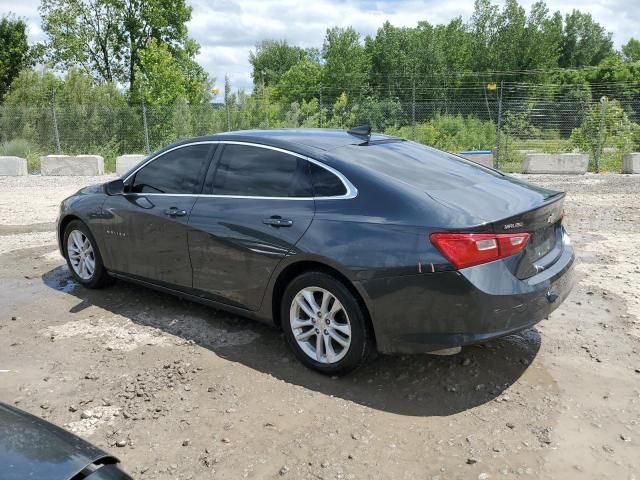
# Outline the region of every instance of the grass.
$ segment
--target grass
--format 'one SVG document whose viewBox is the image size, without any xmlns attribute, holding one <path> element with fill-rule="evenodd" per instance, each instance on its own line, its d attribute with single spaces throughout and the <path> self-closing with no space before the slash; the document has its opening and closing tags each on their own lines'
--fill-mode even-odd
<svg viewBox="0 0 640 480">
<path fill-rule="evenodd" d="M 9 141 L 3 142 L 0 145 L 0 155 L 5 156 L 15 156 L 23 158 L 27 158 L 28 154 L 36 150 L 38 150 L 26 140 L 17 138 Z"/>
<path fill-rule="evenodd" d="M 512 138 L 502 143 L 499 169 L 508 173 L 518 173 L 522 171 L 522 164 L 524 156 L 524 151 L 530 151 L 544 153 L 567 153 L 573 151 L 573 146 L 569 139 L 514 139 Z M 613 153 L 603 153 L 600 159 L 599 166 L 599 171 L 604 172 L 620 172 L 622 165 L 622 158 L 625 152 L 617 152 Z M 595 172 L 595 165 L 593 154 L 589 151 L 589 164 L 588 171 Z"/>
<path fill-rule="evenodd" d="M 40 171 L 40 159 L 41 153 L 38 147 L 35 146 L 26 140 L 19 138 L 0 143 L 0 156 L 15 156 L 27 159 L 28 171 L 32 173 Z"/>
</svg>

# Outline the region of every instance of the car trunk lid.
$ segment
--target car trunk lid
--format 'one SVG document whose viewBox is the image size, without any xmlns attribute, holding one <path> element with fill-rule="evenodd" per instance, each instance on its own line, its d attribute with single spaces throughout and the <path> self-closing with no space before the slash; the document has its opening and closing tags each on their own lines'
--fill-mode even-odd
<svg viewBox="0 0 640 480">
<path fill-rule="evenodd" d="M 526 279 L 546 269 L 554 263 L 561 254 L 562 240 L 562 223 L 565 194 L 559 193 L 533 209 L 492 223 L 491 227 L 495 233 L 513 233 L 526 232 L 530 234 L 529 239 L 522 253 L 518 256 L 512 266 L 512 270 L 515 276 L 521 279 Z"/>
</svg>

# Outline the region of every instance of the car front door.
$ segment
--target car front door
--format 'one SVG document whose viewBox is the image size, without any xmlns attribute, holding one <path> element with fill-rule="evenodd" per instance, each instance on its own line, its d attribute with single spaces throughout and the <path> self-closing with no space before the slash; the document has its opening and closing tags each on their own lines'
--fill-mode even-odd
<svg viewBox="0 0 640 480">
<path fill-rule="evenodd" d="M 200 143 L 177 147 L 161 154 L 141 168 L 125 181 L 125 194 L 108 197 L 103 207 L 107 217 L 104 235 L 106 247 L 105 263 L 108 269 L 169 286 L 190 288 L 192 284 L 192 269 L 189 255 L 188 242 L 189 216 L 197 197 L 201 192 L 212 151 L 216 145 L 211 143 Z"/>
<path fill-rule="evenodd" d="M 314 216 L 315 206 L 311 185 L 309 162 L 301 156 L 270 147 L 237 143 L 226 143 L 221 145 L 211 166 L 204 192 L 197 200 L 190 217 L 189 245 L 193 267 L 193 286 L 199 295 L 249 310 L 257 310 L 260 306 L 269 278 L 278 264 L 297 242 L 309 226 Z"/>
</svg>

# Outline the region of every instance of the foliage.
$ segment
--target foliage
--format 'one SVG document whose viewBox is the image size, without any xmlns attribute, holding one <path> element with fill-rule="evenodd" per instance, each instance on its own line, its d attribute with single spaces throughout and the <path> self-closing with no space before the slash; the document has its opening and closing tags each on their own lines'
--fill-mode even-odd
<svg viewBox="0 0 640 480">
<path fill-rule="evenodd" d="M 354 125 L 367 123 L 371 125 L 373 130 L 382 131 L 399 124 L 405 124 L 408 120 L 398 99 L 390 98 L 389 99 L 383 98 L 381 99 L 374 96 L 368 96 L 361 99 L 352 109 L 353 123 L 343 127 L 348 128 Z"/>
<path fill-rule="evenodd" d="M 416 124 L 416 141 L 445 150 L 453 152 L 459 152 L 469 150 L 479 150 L 492 149 L 496 143 L 496 125 L 492 122 L 485 122 L 473 117 L 464 117 L 460 115 L 453 116 L 449 115 L 437 115 L 430 121 Z M 384 133 L 405 138 L 412 138 L 412 126 L 404 126 L 399 128 L 393 127 L 387 129 Z"/>
<path fill-rule="evenodd" d="M 344 92 L 348 95 L 362 87 L 365 83 L 368 75 L 369 61 L 365 48 L 360 42 L 360 34 L 351 27 L 345 28 L 335 27 L 327 30 L 322 52 L 324 63 L 322 79 L 322 84 L 330 87 L 326 90 L 328 98 L 335 99 Z"/>
<path fill-rule="evenodd" d="M 307 58 L 307 54 L 304 49 L 296 46 L 290 46 L 286 40 L 265 40 L 256 44 L 255 51 L 249 52 L 249 62 L 252 66 L 252 77 L 255 84 L 258 85 L 270 86 L 276 84 L 285 73 L 292 67 Z"/>
<path fill-rule="evenodd" d="M 611 33 L 607 32 L 602 26 L 595 22 L 590 14 L 575 10 L 571 13 L 566 15 L 561 46 L 561 53 L 558 64 L 561 68 L 574 68 L 586 66 L 596 66 L 604 59 L 610 56 L 614 53 Z"/>
<path fill-rule="evenodd" d="M 621 49 L 624 59 L 629 62 L 640 62 L 640 41 L 632 37 L 625 45 L 623 45 Z"/>
<path fill-rule="evenodd" d="M 136 79 L 130 95 L 134 101 L 142 97 L 147 105 L 167 105 L 183 101 L 193 104 L 203 103 L 209 100 L 210 95 L 208 93 L 210 86 L 207 75 L 202 68 L 188 57 L 180 53 L 177 57 L 172 54 L 168 46 L 153 39 L 144 51 L 140 52 L 140 65 L 136 67 Z"/>
<path fill-rule="evenodd" d="M 533 138 L 540 135 L 540 130 L 533 125 L 530 120 L 531 110 L 533 106 L 532 104 L 524 105 L 524 108 L 519 111 L 513 110 L 509 110 L 504 113 L 501 129 L 504 134 L 508 137 Z"/>
<path fill-rule="evenodd" d="M 502 11 L 488 0 L 476 0 L 474 13 L 470 24 L 472 51 L 475 53 L 473 57 L 473 71 L 496 70 L 513 70 L 520 71 L 556 67 L 559 53 L 559 46 L 562 36 L 562 22 L 558 14 L 551 15 L 543 2 L 534 3 L 528 16 L 523 8 L 514 0 L 507 0 Z"/>
<path fill-rule="evenodd" d="M 37 150 L 30 142 L 24 139 L 18 138 L 14 139 L 0 143 L 0 156 L 15 156 L 25 158 L 33 152 Z"/>
<path fill-rule="evenodd" d="M 318 127 L 320 124 L 320 119 L 319 104 L 317 99 L 313 99 L 309 101 L 302 100 L 302 103 L 293 102 L 285 113 L 285 115 L 283 127 L 294 128 L 303 127 L 307 128 L 312 127 Z"/>
<path fill-rule="evenodd" d="M 17 156 L 27 160 L 27 167 L 29 172 L 35 172 L 39 170 L 41 151 L 38 146 L 22 138 L 14 138 L 14 139 L 0 143 L 0 156 Z"/>
<path fill-rule="evenodd" d="M 281 76 L 275 86 L 276 96 L 286 104 L 289 104 L 295 101 L 306 100 L 319 96 L 319 86 L 321 82 L 322 72 L 322 67 L 316 63 L 306 58 L 294 65 Z"/>
<path fill-rule="evenodd" d="M 0 140 L 21 138 L 50 152 L 55 152 L 57 147 L 53 127 L 53 114 L 55 110 L 62 148 L 67 149 L 75 145 L 82 146 L 107 143 L 114 138 L 118 138 L 121 143 L 133 148 L 142 142 L 132 142 L 128 130 L 140 120 L 140 114 L 136 109 L 128 106 L 124 95 L 112 84 L 96 84 L 92 78 L 81 70 L 72 70 L 62 79 L 50 72 L 37 72 L 25 69 L 16 79 L 6 97 L 0 113 Z"/>
<path fill-rule="evenodd" d="M 154 73 L 150 68 L 149 56 L 145 59 L 145 51 L 149 48 L 156 48 L 154 54 L 158 55 L 159 44 L 167 48 L 162 54 L 168 53 L 176 59 L 172 68 L 186 69 L 185 76 L 190 77 L 189 72 L 196 68 L 191 64 L 199 46 L 188 37 L 186 23 L 191 19 L 191 9 L 184 0 L 41 0 L 40 10 L 43 30 L 48 38 L 44 45 L 45 59 L 58 70 L 65 71 L 79 66 L 100 82 L 117 82 L 127 84 L 131 91 L 136 83 L 136 76 L 143 74 L 149 80 Z"/>
<path fill-rule="evenodd" d="M 26 23 L 21 19 L 17 19 L 4 14 L 0 20 L 0 99 L 1 101 L 12 82 L 23 68 L 27 67 L 30 62 L 29 53 L 29 47 L 27 42 Z"/>
<path fill-rule="evenodd" d="M 590 107 L 581 126 L 573 130 L 571 134 L 571 141 L 573 146 L 580 150 L 591 153 L 593 159 L 600 157 L 605 147 L 612 147 L 621 153 L 627 153 L 640 146 L 635 143 L 639 135 L 640 126 L 631 122 L 620 104 L 617 100 L 609 100 L 604 96 L 598 105 L 594 105 Z"/>
</svg>

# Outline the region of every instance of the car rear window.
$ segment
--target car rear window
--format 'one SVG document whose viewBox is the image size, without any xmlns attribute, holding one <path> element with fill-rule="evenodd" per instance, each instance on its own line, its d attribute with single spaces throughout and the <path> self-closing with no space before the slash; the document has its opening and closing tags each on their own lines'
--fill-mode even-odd
<svg viewBox="0 0 640 480">
<path fill-rule="evenodd" d="M 340 153 L 345 159 L 418 188 L 432 191 L 458 188 L 473 184 L 487 176 L 504 177 L 502 173 L 455 155 L 412 142 L 407 141 L 383 143 L 363 146 L 347 146 L 334 151 Z"/>
<path fill-rule="evenodd" d="M 286 153 L 271 149 L 246 145 L 229 144 L 225 146 L 215 172 L 212 194 L 218 195 L 269 197 L 313 197 L 309 168 L 309 162 L 298 157 Z"/>
<path fill-rule="evenodd" d="M 317 197 L 332 197 L 345 195 L 347 191 L 345 186 L 339 178 L 333 173 L 327 169 L 313 163 L 310 163 L 314 194 Z"/>
</svg>

